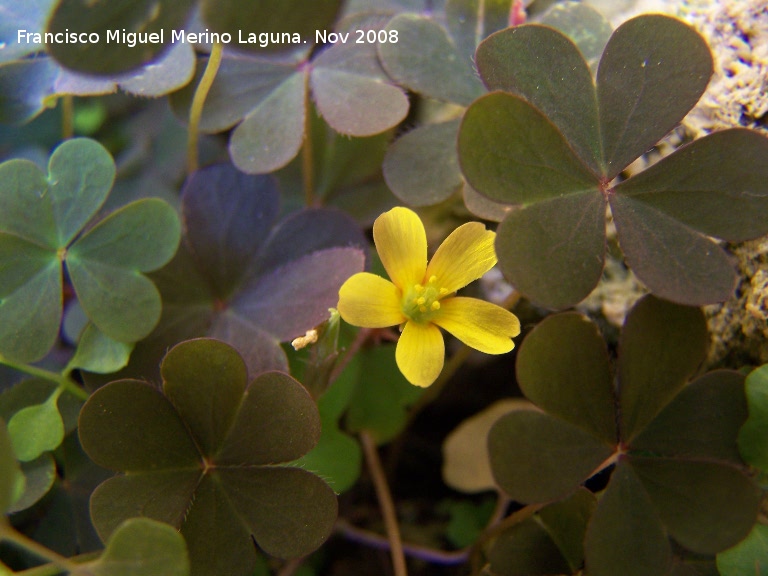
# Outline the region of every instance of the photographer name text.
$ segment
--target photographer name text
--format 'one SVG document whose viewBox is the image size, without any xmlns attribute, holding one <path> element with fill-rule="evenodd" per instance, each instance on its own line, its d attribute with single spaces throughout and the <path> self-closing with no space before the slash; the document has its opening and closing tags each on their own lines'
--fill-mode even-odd
<svg viewBox="0 0 768 576">
<path fill-rule="evenodd" d="M 109 44 L 123 44 L 132 47 L 147 44 L 165 44 L 167 39 L 171 44 L 183 43 L 194 44 L 232 44 L 257 45 L 263 48 L 279 44 L 306 44 L 310 41 L 297 33 L 279 32 L 265 32 L 257 33 L 238 30 L 236 37 L 226 32 L 188 32 L 184 30 L 171 30 L 168 35 L 164 29 L 157 32 L 129 32 L 125 30 L 108 30 L 103 34 L 96 32 L 72 32 L 67 29 L 62 32 L 49 32 L 41 33 L 18 29 L 16 41 L 20 44 L 96 44 L 103 41 Z M 398 43 L 398 30 L 388 30 L 360 29 L 346 32 L 331 32 L 324 30 L 315 30 L 314 44 L 343 44 Z"/>
</svg>

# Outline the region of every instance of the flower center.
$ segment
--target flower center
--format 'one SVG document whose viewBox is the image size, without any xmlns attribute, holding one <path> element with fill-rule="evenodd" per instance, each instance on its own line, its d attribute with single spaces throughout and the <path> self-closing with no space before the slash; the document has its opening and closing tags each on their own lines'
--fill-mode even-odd
<svg viewBox="0 0 768 576">
<path fill-rule="evenodd" d="M 405 292 L 402 301 L 402 311 L 407 318 L 418 323 L 426 323 L 430 321 L 435 314 L 440 308 L 440 299 L 449 293 L 447 289 L 437 286 L 437 277 L 433 275 L 429 279 L 426 285 L 415 284 Z"/>
</svg>

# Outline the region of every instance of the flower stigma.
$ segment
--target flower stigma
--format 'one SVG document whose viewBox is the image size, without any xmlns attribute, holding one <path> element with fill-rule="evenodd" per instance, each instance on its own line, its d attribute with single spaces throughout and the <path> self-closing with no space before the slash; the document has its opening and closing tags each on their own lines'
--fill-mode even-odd
<svg viewBox="0 0 768 576">
<path fill-rule="evenodd" d="M 440 309 L 441 305 L 439 300 L 448 294 L 448 290 L 438 285 L 436 276 L 432 275 L 428 280 L 426 285 L 418 284 L 413 285 L 405 293 L 402 300 L 402 313 L 410 320 L 419 323 L 428 323 Z"/>
</svg>

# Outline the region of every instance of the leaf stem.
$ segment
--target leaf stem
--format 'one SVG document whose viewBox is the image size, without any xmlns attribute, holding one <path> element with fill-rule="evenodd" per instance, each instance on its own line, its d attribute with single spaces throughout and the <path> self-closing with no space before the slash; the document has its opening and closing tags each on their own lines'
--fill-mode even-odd
<svg viewBox="0 0 768 576">
<path fill-rule="evenodd" d="M 66 140 L 72 138 L 74 134 L 74 97 L 71 95 L 66 95 L 61 98 L 62 110 L 62 140 Z"/>
<path fill-rule="evenodd" d="M 469 548 L 452 551 L 445 551 L 408 543 L 403 543 L 404 553 L 408 556 L 436 564 L 445 565 L 457 565 L 465 563 L 469 556 Z M 386 538 L 377 533 L 354 526 L 344 519 L 339 519 L 336 524 L 336 530 L 346 538 L 378 549 L 390 550 L 390 541 Z"/>
<path fill-rule="evenodd" d="M 370 433 L 364 430 L 360 433 L 360 437 L 366 461 L 376 492 L 387 533 L 395 576 L 407 576 L 407 570 L 401 537 L 394 505 L 392 498 L 375 443 Z"/>
<path fill-rule="evenodd" d="M 21 372 L 56 383 L 60 387 L 78 398 L 84 401 L 89 398 L 89 394 L 70 378 L 66 375 L 23 363 L 17 363 L 5 358 L 0 354 L 0 363 Z"/>
<path fill-rule="evenodd" d="M 69 559 L 51 550 L 14 529 L 5 518 L 0 517 L 0 541 L 7 541 L 53 564 L 57 568 L 55 572 L 50 572 L 50 574 L 57 574 L 64 570 L 68 572 L 73 572 L 79 568 L 78 564 L 74 563 Z"/>
<path fill-rule="evenodd" d="M 312 136 L 312 115 L 313 110 L 309 95 L 309 74 L 305 73 L 305 99 L 304 108 L 305 112 L 304 127 L 304 140 L 302 150 L 302 167 L 303 183 L 305 195 L 305 203 L 307 207 L 312 207 L 314 203 L 314 192 L 315 182 L 313 149 Z"/>
<path fill-rule="evenodd" d="M 223 47 L 222 43 L 214 43 L 205 70 L 195 91 L 190 111 L 188 134 L 187 156 L 188 172 L 191 173 L 197 170 L 199 166 L 198 146 L 199 136 L 199 126 L 205 101 L 216 76 L 221 62 Z"/>
</svg>

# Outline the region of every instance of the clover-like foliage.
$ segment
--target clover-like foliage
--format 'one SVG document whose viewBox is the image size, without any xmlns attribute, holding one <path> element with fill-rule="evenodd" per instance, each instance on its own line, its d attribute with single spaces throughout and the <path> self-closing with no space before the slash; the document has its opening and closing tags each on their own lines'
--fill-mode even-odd
<svg viewBox="0 0 768 576">
<path fill-rule="evenodd" d="M 504 275 L 530 299 L 552 308 L 565 308 L 585 298 L 600 279 L 604 260 L 606 206 L 610 206 L 625 259 L 642 282 L 656 295 L 682 304 L 699 305 L 727 299 L 736 284 L 735 270 L 729 257 L 709 236 L 735 242 L 768 233 L 768 139 L 746 129 L 728 129 L 694 141 L 637 175 L 622 181 L 616 180 L 625 168 L 665 136 L 698 101 L 712 73 L 712 59 L 707 45 L 695 31 L 676 19 L 659 15 L 643 15 L 626 22 L 612 34 L 602 54 L 595 79 L 577 47 L 564 35 L 546 26 L 528 25 L 511 28 L 490 36 L 477 49 L 477 68 L 490 93 L 476 100 L 464 115 L 458 142 L 460 166 L 469 184 L 487 198 L 513 206 L 498 229 L 497 252 Z"/>
<path fill-rule="evenodd" d="M 99 465 L 124 473 L 102 483 L 91 496 L 92 520 L 103 540 L 125 519 L 141 515 L 177 526 L 187 541 L 193 575 L 232 576 L 248 574 L 257 560 L 251 538 L 267 553 L 281 557 L 303 556 L 316 548 L 328 537 L 338 510 L 333 490 L 322 480 L 306 470 L 284 465 L 302 456 L 314 446 L 320 434 L 320 421 L 316 405 L 303 387 L 286 373 L 266 372 L 249 383 L 245 363 L 233 348 L 217 340 L 201 339 L 182 342 L 168 352 L 162 364 L 163 390 L 139 380 L 118 380 L 98 389 L 84 405 L 79 422 L 79 435 L 86 453 Z"/>
<path fill-rule="evenodd" d="M 475 52 L 479 43 L 488 36 L 509 26 L 514 17 L 514 3 L 510 0 L 487 3 L 464 0 L 447 0 L 443 10 L 435 10 L 428 15 L 411 13 L 399 14 L 389 22 L 387 29 L 399 31 L 398 43 L 379 44 L 379 56 L 389 75 L 401 85 L 423 96 L 453 104 L 451 119 L 421 125 L 397 139 L 388 150 L 383 166 L 386 183 L 400 199 L 413 206 L 432 205 L 443 201 L 462 189 L 467 207 L 479 216 L 499 221 L 499 208 L 467 186 L 461 172 L 455 143 L 464 107 L 486 92 L 475 71 Z M 573 2 L 553 5 L 541 18 L 541 22 L 560 30 L 572 39 L 589 63 L 599 56 L 612 28 L 605 18 L 588 5 Z"/>
<path fill-rule="evenodd" d="M 589 520 L 597 503 L 596 496 L 584 488 L 580 488 L 566 499 L 547 505 L 534 515 L 502 531 L 488 552 L 488 561 L 491 574 L 502 576 L 522 576 L 558 574 L 579 574 L 584 562 L 584 547 L 583 542 Z"/>
<path fill-rule="evenodd" d="M 62 314 L 63 271 L 64 265 L 80 303 L 93 324 L 106 335 L 117 341 L 134 342 L 148 335 L 160 318 L 161 304 L 159 291 L 143 273 L 157 269 L 169 261 L 176 251 L 180 236 L 180 223 L 175 211 L 161 199 L 143 199 L 122 207 L 83 232 L 105 201 L 113 183 L 115 167 L 111 156 L 99 143 L 88 139 L 75 139 L 63 143 L 51 155 L 47 176 L 30 160 L 11 160 L 0 164 L 0 354 L 22 362 L 37 360 L 46 354 L 57 338 Z"/>
<path fill-rule="evenodd" d="M 302 53 L 293 55 L 290 59 L 229 53 L 225 54 L 204 106 L 200 126 L 202 131 L 214 133 L 234 127 L 229 144 L 230 158 L 239 169 L 252 174 L 272 172 L 288 164 L 298 153 L 304 142 L 310 115 L 314 113 L 310 105 L 310 92 L 318 111 L 332 128 L 341 134 L 360 137 L 378 134 L 398 125 L 408 113 L 408 100 L 402 89 L 393 84 L 380 65 L 374 44 L 356 44 L 354 29 L 381 31 L 387 23 L 387 18 L 376 17 L 355 23 L 337 32 L 346 36 L 347 41 L 330 45 L 316 54 Z M 171 101 L 175 111 L 186 119 L 197 82 L 193 82 L 186 89 L 174 94 Z M 201 78 L 207 59 L 199 62 L 197 79 Z"/>
<path fill-rule="evenodd" d="M 302 335 L 328 318 L 328 309 L 336 304 L 339 288 L 344 280 L 364 267 L 366 241 L 359 228 L 351 218 L 335 210 L 323 209 L 302 210 L 279 221 L 279 193 L 273 177 L 245 175 L 228 164 L 210 166 L 195 173 L 188 179 L 182 192 L 183 241 L 175 258 L 153 277 L 163 297 L 163 314 L 155 331 L 137 346 L 128 365 L 117 377 L 156 377 L 158 364 L 167 348 L 185 339 L 207 336 L 221 339 L 233 345 L 245 358 L 252 376 L 266 370 L 287 370 L 287 360 L 280 344 Z"/>
<path fill-rule="evenodd" d="M 735 441 L 747 415 L 743 375 L 725 370 L 710 372 L 685 385 L 704 358 L 708 339 L 703 315 L 699 309 L 680 306 L 647 296 L 631 310 L 620 338 L 615 386 L 608 353 L 595 325 L 577 313 L 565 313 L 544 319 L 525 339 L 518 354 L 517 378 L 524 395 L 544 411 L 516 411 L 502 417 L 492 428 L 488 439 L 492 470 L 500 487 L 514 499 L 524 502 L 549 502 L 564 498 L 595 473 L 616 465 L 588 525 L 584 542 L 587 570 L 594 576 L 667 574 L 673 556 L 668 537 L 697 554 L 715 554 L 744 538 L 755 522 L 761 492 L 747 475 Z"/>
</svg>

